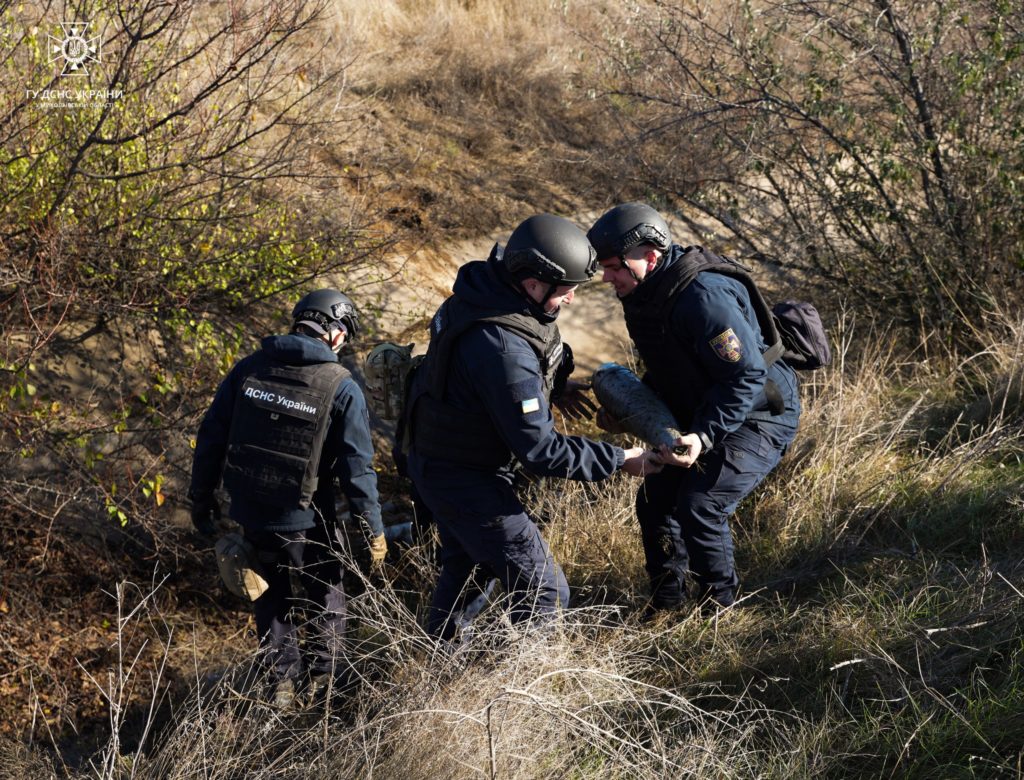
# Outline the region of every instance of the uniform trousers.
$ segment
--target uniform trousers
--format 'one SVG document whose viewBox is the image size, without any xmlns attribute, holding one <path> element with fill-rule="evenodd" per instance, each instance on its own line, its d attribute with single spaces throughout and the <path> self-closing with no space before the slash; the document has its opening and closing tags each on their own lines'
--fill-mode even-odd
<svg viewBox="0 0 1024 780">
<path fill-rule="evenodd" d="M 656 609 L 679 607 L 687 598 L 687 575 L 692 576 L 697 586 L 696 598 L 701 601 L 709 598 L 723 607 L 734 603 L 739 582 L 735 567 L 733 541 L 728 519 L 738 505 L 778 463 L 789 443 L 761 432 L 756 423 L 747 422 L 726 437 L 717 447 L 703 454 L 691 468 L 667 467 L 659 473 L 647 476 L 636 497 L 636 507 L 651 586 L 651 606 Z"/>
<path fill-rule="evenodd" d="M 252 604 L 263 660 L 273 680 L 295 679 L 307 671 L 313 676 L 333 671 L 343 652 L 347 605 L 337 535 L 330 532 L 321 520 L 312 529 L 286 532 L 245 529 L 245 536 L 255 546 L 269 586 L 268 590 Z M 293 574 L 306 593 L 293 593 Z M 300 627 L 305 629 L 305 647 L 300 649 Z"/>
</svg>

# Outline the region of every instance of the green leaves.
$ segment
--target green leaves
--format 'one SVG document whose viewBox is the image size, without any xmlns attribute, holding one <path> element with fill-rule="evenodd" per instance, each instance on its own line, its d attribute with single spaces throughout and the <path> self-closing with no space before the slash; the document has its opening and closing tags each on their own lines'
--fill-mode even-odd
<svg viewBox="0 0 1024 780">
<path fill-rule="evenodd" d="M 39 461 L 38 481 L 48 483 L 55 463 L 66 469 L 70 492 L 124 525 L 163 503 L 163 457 L 175 443 L 167 429 L 190 423 L 196 406 L 251 339 L 262 302 L 352 260 L 350 238 L 359 232 L 335 217 L 331 207 L 341 202 L 309 140 L 337 133 L 341 122 L 321 93 L 339 94 L 341 69 L 323 55 L 323 0 L 286 0 L 272 4 L 219 5 L 196 0 L 144 0 L 130 4 L 101 0 L 88 4 L 89 19 L 103 29 L 103 56 L 87 76 L 63 77 L 49 53 L 48 36 L 60 33 L 51 10 L 38 4 L 0 4 L 0 93 L 8 99 L 0 113 L 0 257 L 3 263 L 0 359 L 0 406 L 11 422 L 0 434 L 0 452 L 20 452 Z M 70 395 L 43 398 L 66 381 Z M 96 334 L 113 354 L 93 353 Z M 77 352 L 74 366 L 61 352 Z M 10 448 L 2 439 L 17 431 Z M 67 336 L 70 325 L 82 341 Z"/>
</svg>

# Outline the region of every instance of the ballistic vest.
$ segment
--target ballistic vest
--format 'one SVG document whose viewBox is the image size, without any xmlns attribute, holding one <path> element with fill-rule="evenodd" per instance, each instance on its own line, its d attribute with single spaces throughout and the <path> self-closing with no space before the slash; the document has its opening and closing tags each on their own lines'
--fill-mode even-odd
<svg viewBox="0 0 1024 780">
<path fill-rule="evenodd" d="M 512 453 L 499 434 L 486 411 L 471 412 L 454 407 L 444 400 L 452 353 L 458 338 L 472 327 L 487 324 L 495 324 L 524 339 L 534 351 L 539 361 L 544 394 L 549 398 L 562 357 L 563 347 L 557 325 L 553 322 L 545 324 L 526 314 L 490 310 L 468 304 L 453 295 L 443 303 L 431 323 L 431 338 L 425 362 L 418 370 L 426 372 L 421 392 L 413 401 L 411 439 L 419 453 L 425 456 L 486 468 L 497 468 L 508 464 L 512 459 Z"/>
<path fill-rule="evenodd" d="M 322 451 L 330 422 L 332 405 L 339 386 L 351 374 L 337 362 L 300 365 L 283 364 L 263 355 L 256 368 L 243 382 L 236 398 L 229 436 L 223 484 L 230 494 L 244 494 L 281 508 L 308 508 L 318 484 L 318 474 Z"/>
<path fill-rule="evenodd" d="M 719 273 L 740 281 L 747 290 L 766 348 L 761 355 L 767 367 L 780 358 L 784 348 L 771 311 L 746 268 L 728 258 L 720 257 L 696 245 L 685 248 L 676 262 L 649 278 L 630 295 L 621 299 L 627 329 L 648 371 L 651 384 L 666 402 L 676 419 L 686 426 L 700 400 L 688 397 L 687 389 L 693 386 L 693 377 L 706 374 L 691 346 L 680 343 L 671 330 L 671 311 L 679 294 L 702 272 Z M 775 384 L 769 380 L 766 390 L 772 415 L 784 411 L 784 403 Z"/>
</svg>

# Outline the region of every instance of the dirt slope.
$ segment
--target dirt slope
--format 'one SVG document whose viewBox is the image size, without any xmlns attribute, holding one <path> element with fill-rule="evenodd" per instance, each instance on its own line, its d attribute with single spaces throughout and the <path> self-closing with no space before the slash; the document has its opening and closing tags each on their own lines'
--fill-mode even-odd
<svg viewBox="0 0 1024 780">
<path fill-rule="evenodd" d="M 475 240 L 460 241 L 443 248 L 422 248 L 386 258 L 373 275 L 365 273 L 358 279 L 334 279 L 339 286 L 348 283 L 362 306 L 369 305 L 379 310 L 375 323 L 376 331 L 372 343 L 360 345 L 360 350 L 365 350 L 379 341 L 392 340 L 404 343 L 415 342 L 417 354 L 426 350 L 428 319 L 449 294 L 458 269 L 465 262 L 486 258 L 495 242 L 504 242 L 516 225 L 512 221 L 507 227 Z M 577 378 L 582 378 L 605 362 L 627 362 L 631 360 L 629 341 L 619 304 L 611 287 L 600 282 L 600 271 L 591 283 L 580 287 L 573 303 L 564 310 L 558 320 L 563 339 L 572 346 L 577 366 Z M 682 244 L 697 243 L 694 235 L 678 222 L 672 222 L 674 240 Z M 569 216 L 585 230 L 599 214 L 592 211 Z"/>
</svg>

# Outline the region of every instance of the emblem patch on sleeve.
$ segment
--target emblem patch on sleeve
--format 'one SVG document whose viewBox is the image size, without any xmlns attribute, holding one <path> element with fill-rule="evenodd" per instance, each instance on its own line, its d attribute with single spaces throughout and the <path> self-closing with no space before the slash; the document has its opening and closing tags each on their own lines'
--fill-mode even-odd
<svg viewBox="0 0 1024 780">
<path fill-rule="evenodd" d="M 526 414 L 539 411 L 540 406 L 538 398 L 531 398 L 530 399 L 526 399 L 521 402 L 522 413 Z"/>
<path fill-rule="evenodd" d="M 730 328 L 712 339 L 709 343 L 719 357 L 728 362 L 737 362 L 741 359 L 743 352 L 742 344 L 731 327 Z"/>
</svg>

